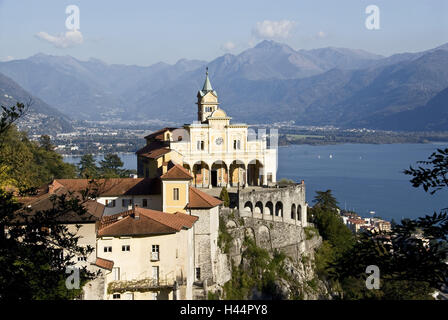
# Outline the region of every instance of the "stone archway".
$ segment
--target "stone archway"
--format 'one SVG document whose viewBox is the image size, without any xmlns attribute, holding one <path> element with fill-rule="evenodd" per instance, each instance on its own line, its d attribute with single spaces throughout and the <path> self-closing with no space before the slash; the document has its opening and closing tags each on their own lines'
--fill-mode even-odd
<svg viewBox="0 0 448 320">
<path fill-rule="evenodd" d="M 263 180 L 263 172 L 264 168 L 262 163 L 258 160 L 256 159 L 251 161 L 250 161 L 247 167 L 247 182 L 249 186 L 260 186 L 266 183 Z"/>
<path fill-rule="evenodd" d="M 263 203 L 261 201 L 257 201 L 259 202 L 256 202 L 254 210 L 254 213 L 263 214 Z"/>
<path fill-rule="evenodd" d="M 292 204 L 291 209 L 291 219 L 296 220 L 296 205 L 294 204 Z"/>
<path fill-rule="evenodd" d="M 252 214 L 253 210 L 253 205 L 251 201 L 247 201 L 244 205 L 244 209 L 247 210 L 249 210 Z"/>
<path fill-rule="evenodd" d="M 211 171 L 211 183 L 213 187 L 223 187 L 228 185 L 228 168 L 225 162 L 221 160 L 217 160 L 212 164 Z"/>
<path fill-rule="evenodd" d="M 274 214 L 274 210 L 273 203 L 270 201 L 268 201 L 265 206 L 266 212 L 266 214 L 272 215 Z"/>
<path fill-rule="evenodd" d="M 230 165 L 230 177 L 229 181 L 232 187 L 234 187 L 238 186 L 238 181 L 240 186 L 246 185 L 246 167 L 243 161 L 238 160 L 234 160 Z"/>
<path fill-rule="evenodd" d="M 297 207 L 297 219 L 300 221 L 302 221 L 302 206 L 299 204 Z"/>
<path fill-rule="evenodd" d="M 202 161 L 201 161 L 194 163 L 193 170 L 193 183 L 195 187 L 208 187 L 210 183 L 210 170 L 208 164 Z"/>
<path fill-rule="evenodd" d="M 275 206 L 275 216 L 279 216 L 283 217 L 283 203 L 280 201 L 278 201 Z"/>
</svg>

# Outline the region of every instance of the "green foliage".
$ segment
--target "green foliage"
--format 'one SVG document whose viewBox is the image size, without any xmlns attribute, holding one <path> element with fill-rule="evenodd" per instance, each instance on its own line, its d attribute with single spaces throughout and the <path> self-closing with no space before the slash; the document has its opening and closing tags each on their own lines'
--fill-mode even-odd
<svg viewBox="0 0 448 320">
<path fill-rule="evenodd" d="M 296 182 L 290 179 L 284 178 L 281 179 L 276 183 L 280 186 L 284 186 L 295 185 L 296 183 Z"/>
<path fill-rule="evenodd" d="M 318 190 L 315 199 L 316 205 L 308 211 L 313 217 L 313 222 L 319 231 L 319 234 L 322 236 L 323 240 L 328 240 L 332 247 L 340 253 L 344 252 L 352 247 L 354 242 L 354 237 L 350 230 L 344 224 L 336 210 L 337 206 L 337 202 L 331 193 L 331 189 L 324 192 Z"/>
<path fill-rule="evenodd" d="M 86 154 L 82 156 L 78 165 L 78 172 L 80 177 L 82 178 L 91 179 L 98 178 L 99 174 L 99 169 L 96 164 L 96 162 L 92 154 Z"/>
<path fill-rule="evenodd" d="M 64 284 L 67 277 L 66 268 L 74 265 L 74 256 L 86 256 L 92 252 L 93 248 L 78 245 L 79 237 L 76 232 L 70 231 L 68 227 L 58 222 L 67 212 L 73 212 L 81 216 L 86 214 L 86 210 L 83 205 L 84 199 L 75 198 L 70 195 L 54 196 L 52 209 L 30 213 L 28 208 L 24 207 L 14 199 L 13 194 L 0 189 L 0 218 L 2 230 L 7 227 L 7 236 L 0 234 L 0 299 L 7 300 L 73 299 L 80 294 L 81 290 L 68 290 Z M 85 268 L 80 268 L 80 275 L 81 285 L 96 276 Z M 86 192 L 86 197 L 95 195 Z"/>
<path fill-rule="evenodd" d="M 448 233 L 448 213 L 442 213 L 411 220 L 405 220 L 393 227 L 391 232 L 387 234 L 370 234 L 364 233 L 360 234 L 355 245 L 338 259 L 331 276 L 339 279 L 346 295 L 355 297 L 365 295 L 365 298 L 372 298 L 370 293 L 360 289 L 362 285 L 355 286 L 349 283 L 347 279 L 366 279 L 365 267 L 369 265 L 375 265 L 379 267 L 381 274 L 382 287 L 378 291 L 373 298 L 390 299 L 431 299 L 430 294 L 443 283 L 448 275 L 448 268 L 445 262 L 448 257 L 447 237 Z M 421 237 L 426 238 L 430 243 L 423 242 Z"/>
<path fill-rule="evenodd" d="M 305 228 L 304 226 L 305 237 L 306 235 L 306 240 L 310 240 L 311 239 L 315 236 L 319 234 L 318 230 L 314 227 L 310 226 L 306 226 Z"/>
<path fill-rule="evenodd" d="M 106 154 L 103 160 L 100 161 L 100 167 L 96 171 L 100 173 L 100 178 L 124 178 L 129 177 L 130 173 L 135 173 L 135 170 L 130 170 L 122 168 L 124 164 L 121 160 L 119 156 L 115 154 Z"/>
<path fill-rule="evenodd" d="M 433 194 L 438 191 L 448 187 L 448 148 L 444 149 L 437 149 L 437 151 L 431 154 L 427 161 L 418 161 L 422 165 L 415 169 L 410 166 L 409 170 L 404 170 L 405 174 L 414 176 L 411 180 L 413 187 L 418 187 L 422 186 L 426 192 L 430 190 L 430 193 Z"/>
<path fill-rule="evenodd" d="M 316 191 L 316 195 L 313 201 L 316 205 L 315 206 L 333 210 L 338 209 L 338 203 L 334 196 L 332 194 L 331 190 L 328 190 L 324 191 Z"/>
<path fill-rule="evenodd" d="M 230 205 L 230 198 L 226 187 L 223 187 L 220 194 L 219 199 L 223 201 L 224 208 L 225 207 L 229 207 Z"/>
<path fill-rule="evenodd" d="M 254 288 L 261 291 L 263 295 L 270 296 L 276 299 L 275 285 L 275 281 L 280 278 L 288 278 L 284 269 L 284 262 L 286 258 L 285 254 L 276 250 L 271 257 L 268 251 L 262 248 L 258 247 L 252 239 L 246 238 L 244 242 L 245 248 L 242 255 L 244 261 L 244 265 L 237 266 L 232 266 L 232 279 L 224 285 L 224 295 L 226 300 L 246 300 L 251 298 L 251 294 Z"/>
<path fill-rule="evenodd" d="M 70 231 L 68 227 L 60 223 L 62 217 L 69 212 L 81 216 L 87 214 L 82 202 L 97 195 L 86 191 L 81 197 L 70 195 L 53 196 L 51 209 L 34 212 L 30 212 L 30 208 L 24 206 L 15 199 L 13 192 L 5 191 L 4 186 L 26 195 L 27 190 L 49 182 L 55 178 L 70 178 L 75 176 L 75 166 L 62 162 L 62 157 L 53 151 L 53 147 L 48 136 L 41 137 L 39 143 L 30 141 L 25 133 L 19 132 L 13 124 L 25 112 L 25 105 L 19 104 L 9 108 L 2 106 L 3 111 L 0 118 L 0 268 L 0 300 L 74 299 L 79 295 L 81 290 L 68 290 L 65 285 L 67 267 L 74 265 L 73 259 L 77 256 L 86 256 L 93 251 L 92 247 L 79 246 L 77 232 Z M 84 268 L 80 268 L 80 286 L 95 275 Z"/>
<path fill-rule="evenodd" d="M 315 263 L 316 271 L 319 276 L 329 280 L 343 291 L 343 298 L 348 300 L 369 299 L 431 299 L 431 293 L 443 283 L 448 275 L 448 268 L 445 262 L 448 257 L 447 237 L 448 233 L 448 214 L 444 213 L 427 216 L 415 220 L 407 219 L 402 220 L 401 224 L 394 223 L 391 233 L 361 233 L 355 238 L 341 220 L 336 210 L 336 201 L 329 191 L 320 192 L 316 198 L 317 203 L 310 211 L 313 216 L 313 221 L 322 236 L 324 241 L 315 256 Z M 377 265 L 380 270 L 380 290 L 367 290 L 365 282 L 367 275 L 365 271 L 368 265 Z M 429 240 L 429 247 L 422 241 L 422 237 Z"/>
<path fill-rule="evenodd" d="M 38 187 L 57 178 L 76 178 L 76 173 L 75 166 L 64 162 L 62 156 L 53 151 L 51 145 L 46 138 L 41 146 L 38 142 L 30 141 L 25 133 L 17 131 L 16 126 L 10 125 L 7 130 L 3 132 L 1 137 L 2 143 L 0 150 L 0 187 L 14 187 L 23 190 Z"/>
<path fill-rule="evenodd" d="M 214 292 L 208 291 L 207 298 L 207 300 L 220 300 L 220 296 L 218 292 Z"/>
<path fill-rule="evenodd" d="M 233 239 L 230 233 L 227 231 L 225 219 L 221 216 L 219 216 L 219 220 L 218 239 L 218 245 L 224 253 L 229 253 L 230 247 Z"/>
<path fill-rule="evenodd" d="M 317 274 L 321 277 L 327 277 L 330 272 L 334 271 L 331 264 L 335 262 L 336 256 L 336 251 L 335 249 L 328 240 L 324 240 L 319 248 L 315 254 L 315 270 Z"/>
</svg>

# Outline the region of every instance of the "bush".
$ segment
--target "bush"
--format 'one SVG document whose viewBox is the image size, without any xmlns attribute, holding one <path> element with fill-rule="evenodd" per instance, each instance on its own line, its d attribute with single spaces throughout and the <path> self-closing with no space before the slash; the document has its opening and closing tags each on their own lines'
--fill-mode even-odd
<svg viewBox="0 0 448 320">
<path fill-rule="evenodd" d="M 227 190 L 226 187 L 223 187 L 220 194 L 219 199 L 223 201 L 224 208 L 225 207 L 229 207 L 230 205 L 230 198 Z"/>
</svg>

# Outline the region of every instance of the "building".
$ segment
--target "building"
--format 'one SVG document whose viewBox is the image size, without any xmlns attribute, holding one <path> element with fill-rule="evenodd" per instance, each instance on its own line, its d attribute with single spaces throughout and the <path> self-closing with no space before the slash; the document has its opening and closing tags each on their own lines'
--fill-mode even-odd
<svg viewBox="0 0 448 320">
<path fill-rule="evenodd" d="M 197 92 L 197 121 L 191 124 L 187 124 L 180 128 L 165 128 L 146 136 L 146 146 L 137 151 L 138 161 L 138 177 L 154 177 L 165 173 L 164 164 L 169 161 L 173 161 L 182 165 L 193 175 L 193 185 L 197 187 L 212 187 L 245 185 L 256 186 L 269 185 L 276 182 L 277 160 L 277 150 L 274 146 L 268 147 L 265 133 L 257 136 L 248 129 L 248 125 L 241 123 L 231 124 L 231 119 L 219 105 L 217 92 L 212 88 L 207 71 L 203 88 Z"/>
<path fill-rule="evenodd" d="M 105 299 L 146 300 L 171 299 L 192 299 L 192 290 L 194 279 L 194 234 L 193 227 L 199 217 L 181 213 L 167 213 L 136 206 L 131 210 L 111 216 L 103 217 L 98 228 L 98 256 L 95 264 L 105 270 L 105 278 L 104 295 Z"/>
<path fill-rule="evenodd" d="M 93 223 L 80 231 L 88 236 L 89 244 L 99 249 L 86 263 L 99 268 L 103 271 L 103 289 L 100 295 L 96 282 L 86 293 L 87 297 L 100 297 L 104 299 L 191 299 L 193 282 L 207 283 L 213 286 L 216 276 L 216 263 L 218 252 L 219 207 L 222 201 L 191 186 L 193 178 L 189 172 L 182 166 L 169 161 L 162 166 L 165 173 L 158 177 L 148 178 L 119 178 L 90 180 L 86 179 L 56 179 L 48 186 L 44 194 L 47 199 L 53 194 L 73 192 L 79 194 L 86 190 L 95 195 L 96 199 L 88 201 L 89 206 L 98 206 L 101 210 L 96 217 L 97 226 Z M 148 254 L 156 247 L 164 252 L 159 260 L 147 259 Z M 111 282 L 116 290 L 109 294 L 108 288 Z M 134 287 L 126 287 L 127 291 L 123 289 L 124 284 L 134 283 Z M 125 245 L 125 250 L 119 251 Z"/>
</svg>

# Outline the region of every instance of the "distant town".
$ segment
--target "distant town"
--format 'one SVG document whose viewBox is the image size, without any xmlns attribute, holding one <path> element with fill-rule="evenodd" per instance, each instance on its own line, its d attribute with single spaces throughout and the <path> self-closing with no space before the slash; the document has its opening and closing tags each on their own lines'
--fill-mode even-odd
<svg viewBox="0 0 448 320">
<path fill-rule="evenodd" d="M 116 153 L 134 152 L 143 146 L 142 138 L 148 133 L 162 127 L 167 127 L 180 124 L 156 120 L 148 123 L 114 120 L 108 121 L 83 121 L 73 122 L 73 127 L 76 131 L 70 132 L 48 134 L 56 148 L 57 152 L 64 155 L 74 155 Z M 316 145 L 322 145 L 348 143 L 386 144 L 393 143 L 417 143 L 448 142 L 448 131 L 436 132 L 407 132 L 387 131 L 364 128 L 340 128 L 332 126 L 308 126 L 296 125 L 293 120 L 286 122 L 277 122 L 270 125 L 269 129 L 277 129 L 279 134 L 279 145 L 303 144 Z M 31 139 L 37 140 L 43 133 L 34 130 L 34 123 L 40 120 L 33 117 L 29 117 L 20 123 L 19 128 L 28 132 Z M 251 124 L 250 128 L 256 131 L 260 128 L 266 128 L 266 125 L 258 124 Z"/>
</svg>

